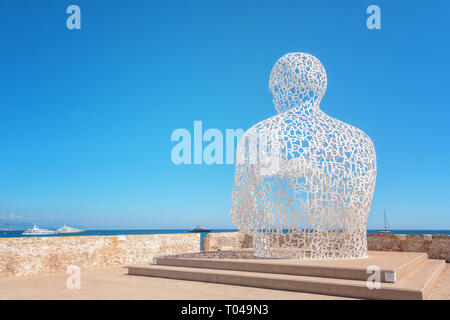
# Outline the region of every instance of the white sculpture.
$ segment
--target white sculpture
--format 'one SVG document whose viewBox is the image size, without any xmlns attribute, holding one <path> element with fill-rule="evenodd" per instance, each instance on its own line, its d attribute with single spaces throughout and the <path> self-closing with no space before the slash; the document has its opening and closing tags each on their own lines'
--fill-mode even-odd
<svg viewBox="0 0 450 320">
<path fill-rule="evenodd" d="M 244 134 L 237 147 L 235 176 L 231 206 L 231 213 L 234 224 L 242 231 L 254 236 L 254 255 L 262 257 L 273 257 L 318 259 L 351 258 L 365 257 L 367 252 L 366 223 L 370 208 L 376 180 L 376 156 L 374 147 L 369 137 L 362 131 L 327 115 L 319 109 L 319 105 L 327 86 L 326 72 L 321 63 L 316 57 L 303 53 L 289 53 L 280 58 L 272 69 L 269 85 L 278 114 L 255 125 Z"/>
</svg>

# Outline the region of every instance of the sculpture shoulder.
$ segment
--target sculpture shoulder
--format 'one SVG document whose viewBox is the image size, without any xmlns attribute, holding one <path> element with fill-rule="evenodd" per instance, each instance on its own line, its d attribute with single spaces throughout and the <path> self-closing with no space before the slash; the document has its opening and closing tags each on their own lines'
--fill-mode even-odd
<svg viewBox="0 0 450 320">
<path fill-rule="evenodd" d="M 279 141 L 288 141 L 290 145 L 301 144 L 307 140 L 311 149 L 319 150 L 324 149 L 338 149 L 342 152 L 350 152 L 355 149 L 367 154 L 375 154 L 375 149 L 372 141 L 366 133 L 356 127 L 334 118 L 321 111 L 315 115 L 310 117 L 303 117 L 293 113 L 287 113 L 279 114 L 264 120 L 256 124 L 246 131 L 239 142 L 238 149 L 243 150 L 245 142 L 252 138 L 271 137 L 283 138 Z"/>
<path fill-rule="evenodd" d="M 354 126 L 334 118 L 323 113 L 321 117 L 321 124 L 322 130 L 319 131 L 329 136 L 335 136 L 338 142 L 345 144 L 352 145 L 362 145 L 366 146 L 371 149 L 374 149 L 373 143 L 369 136 L 365 132 L 358 128 Z"/>
<path fill-rule="evenodd" d="M 263 120 L 252 126 L 252 127 L 245 131 L 238 144 L 239 145 L 243 144 L 248 138 L 255 137 L 259 137 L 263 135 L 279 134 L 283 121 L 282 115 L 278 114 L 267 119 Z"/>
<path fill-rule="evenodd" d="M 283 123 L 283 116 L 282 114 L 278 114 L 276 115 L 261 121 L 254 125 L 244 133 L 249 135 L 253 134 L 261 134 L 266 133 L 267 130 L 273 131 L 274 130 L 279 130 Z"/>
<path fill-rule="evenodd" d="M 332 154 L 340 156 L 346 157 L 351 161 L 365 163 L 369 168 L 376 169 L 376 153 L 374 145 L 369 136 L 363 130 L 339 120 L 323 114 L 320 127 L 321 126 L 322 129 L 318 131 L 319 140 L 323 141 L 327 141 L 326 149 L 331 150 Z"/>
</svg>

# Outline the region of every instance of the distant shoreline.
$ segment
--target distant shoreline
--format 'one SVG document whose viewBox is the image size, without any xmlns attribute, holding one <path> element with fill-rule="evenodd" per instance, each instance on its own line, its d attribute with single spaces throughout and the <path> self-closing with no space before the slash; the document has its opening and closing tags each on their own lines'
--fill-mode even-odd
<svg viewBox="0 0 450 320">
<path fill-rule="evenodd" d="M 34 237 L 54 237 L 77 236 L 103 236 L 126 235 L 135 235 L 158 234 L 182 234 L 191 229 L 145 229 L 141 230 L 135 229 L 112 229 L 110 230 L 88 230 L 77 233 L 69 233 L 50 235 L 31 235 L 27 236 L 22 234 L 25 230 L 9 231 L 4 231 L 0 230 L 0 238 Z M 432 230 L 410 229 L 392 229 L 388 234 L 431 234 L 450 235 L 450 230 Z M 226 232 L 235 232 L 239 229 L 212 229 L 211 233 Z M 379 234 L 384 229 L 368 229 L 367 234 Z"/>
</svg>

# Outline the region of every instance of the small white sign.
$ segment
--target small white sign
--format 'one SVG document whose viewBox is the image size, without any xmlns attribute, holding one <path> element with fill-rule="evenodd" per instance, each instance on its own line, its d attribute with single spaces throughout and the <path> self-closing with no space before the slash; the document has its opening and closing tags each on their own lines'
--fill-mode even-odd
<svg viewBox="0 0 450 320">
<path fill-rule="evenodd" d="M 396 281 L 396 273 L 394 272 L 385 272 L 384 274 L 385 282 L 395 283 Z"/>
</svg>

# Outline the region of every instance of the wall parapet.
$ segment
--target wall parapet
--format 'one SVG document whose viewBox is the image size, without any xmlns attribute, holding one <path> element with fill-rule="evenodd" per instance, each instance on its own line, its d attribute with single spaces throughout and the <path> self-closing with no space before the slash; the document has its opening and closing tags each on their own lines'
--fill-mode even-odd
<svg viewBox="0 0 450 320">
<path fill-rule="evenodd" d="M 0 238 L 0 277 L 21 276 L 26 276 L 40 273 L 65 272 L 68 266 L 73 265 L 83 268 L 117 266 L 130 264 L 150 262 L 156 256 L 194 252 L 200 251 L 200 234 L 162 234 L 140 235 L 110 236 L 78 236 L 44 237 L 4 238 Z"/>
<path fill-rule="evenodd" d="M 429 258 L 446 260 L 446 262 L 450 262 L 450 235 L 440 234 L 406 234 L 408 235 L 400 234 L 367 234 L 368 242 L 368 249 L 375 251 L 386 251 L 409 252 L 423 252 L 427 253 Z"/>
<path fill-rule="evenodd" d="M 253 248 L 253 240 L 252 236 L 246 234 L 241 232 L 224 232 L 220 233 L 208 233 L 203 240 L 204 251 L 232 250 L 235 250 L 249 248 Z"/>
<path fill-rule="evenodd" d="M 368 249 L 372 251 L 387 251 L 410 252 L 424 252 L 428 254 L 429 258 L 434 259 L 441 259 L 450 262 L 450 235 L 440 234 L 436 235 L 424 234 L 414 234 L 410 235 L 402 234 L 367 234 L 368 245 Z M 204 245 L 205 251 L 224 250 L 234 250 L 246 248 L 252 248 L 252 237 L 238 232 L 232 233 L 210 233 L 205 239 Z"/>
<path fill-rule="evenodd" d="M 70 265 L 75 265 L 81 268 L 119 266 L 140 263 L 148 263 L 158 256 L 200 252 L 200 233 L 188 233 L 186 234 L 163 234 L 112 236 L 74 236 L 50 237 L 0 238 L 0 277 L 27 276 L 40 273 L 65 272 Z M 375 251 L 426 252 L 431 259 L 443 259 L 450 263 L 450 235 L 409 235 L 387 234 L 368 234 L 368 249 Z M 245 249 L 253 247 L 252 237 L 240 232 L 225 232 L 223 233 L 208 233 L 203 240 L 204 250 L 208 251 Z"/>
</svg>

